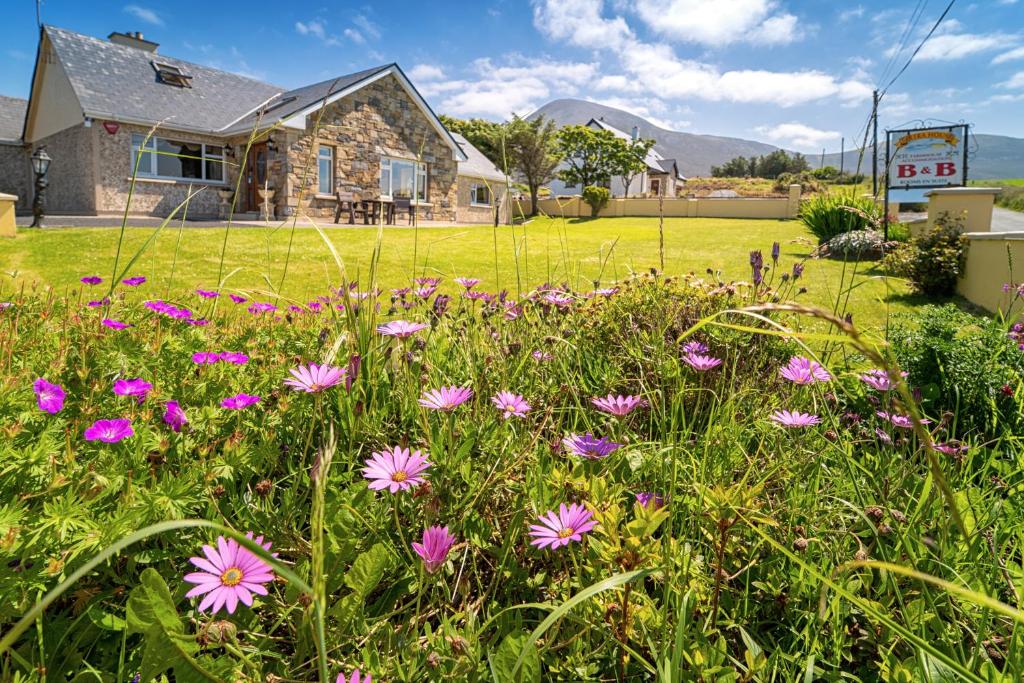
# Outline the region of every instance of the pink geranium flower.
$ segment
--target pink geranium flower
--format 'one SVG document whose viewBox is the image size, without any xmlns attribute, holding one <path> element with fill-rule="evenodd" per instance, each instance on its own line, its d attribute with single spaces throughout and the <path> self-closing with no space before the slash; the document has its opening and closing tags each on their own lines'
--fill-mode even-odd
<svg viewBox="0 0 1024 683">
<path fill-rule="evenodd" d="M 99 420 L 84 431 L 84 438 L 89 441 L 101 441 L 107 443 L 115 443 L 134 435 L 134 431 L 130 419 L 112 419 L 110 420 Z"/>
<path fill-rule="evenodd" d="M 833 378 L 828 371 L 821 365 L 817 362 L 804 357 L 793 356 L 790 360 L 787 366 L 780 369 L 780 374 L 783 378 L 800 385 L 807 385 L 822 382 L 828 382 Z"/>
<path fill-rule="evenodd" d="M 221 360 L 221 354 L 213 352 L 198 352 L 192 355 L 192 359 L 193 363 L 201 365 L 204 364 L 214 364 Z"/>
<path fill-rule="evenodd" d="M 428 325 L 421 323 L 417 323 L 401 320 L 396 320 L 377 327 L 377 332 L 383 335 L 401 338 L 406 338 L 421 330 L 426 329 Z"/>
<path fill-rule="evenodd" d="M 373 453 L 371 458 L 365 462 L 366 466 L 362 471 L 364 478 L 370 480 L 369 488 L 373 490 L 388 489 L 392 494 L 418 486 L 426 480 L 423 474 L 432 465 L 419 450 L 411 451 L 407 448 L 397 446 L 387 450 Z"/>
<path fill-rule="evenodd" d="M 234 410 L 241 410 L 257 403 L 261 400 L 259 396 L 240 393 L 236 395 L 225 399 L 220 404 L 222 408 Z"/>
<path fill-rule="evenodd" d="M 84 284 L 90 285 L 90 286 L 99 284 L 104 280 L 98 276 L 87 276 L 81 278 L 80 281 Z"/>
<path fill-rule="evenodd" d="M 122 280 L 123 285 L 134 287 L 138 286 L 146 282 L 146 277 L 142 276 L 137 276 Z"/>
<path fill-rule="evenodd" d="M 62 387 L 56 384 L 52 384 L 43 378 L 39 378 L 33 383 L 33 388 L 39 409 L 50 414 L 57 414 L 63 409 L 64 401 L 66 394 Z"/>
<path fill-rule="evenodd" d="M 626 396 L 609 394 L 607 397 L 599 398 L 592 398 L 591 401 L 598 409 L 609 414 L 620 417 L 626 416 L 636 408 L 646 406 L 647 402 L 639 396 L 627 395 Z"/>
<path fill-rule="evenodd" d="M 460 405 L 471 398 L 474 392 L 471 388 L 465 387 L 447 386 L 425 392 L 418 402 L 420 406 L 430 409 L 448 412 L 453 410 Z"/>
<path fill-rule="evenodd" d="M 546 548 L 553 549 L 567 545 L 572 541 L 581 542 L 583 534 L 592 530 L 596 524 L 592 518 L 592 512 L 581 505 L 574 503 L 567 507 L 564 503 L 559 506 L 557 517 L 554 511 L 549 511 L 538 518 L 539 524 L 531 525 L 529 534 L 533 539 L 530 544 L 542 549 Z"/>
<path fill-rule="evenodd" d="M 414 551 L 423 559 L 426 571 L 431 574 L 436 572 L 444 563 L 452 546 L 457 539 L 450 534 L 447 526 L 432 526 L 424 531 L 421 543 L 414 542 L 411 544 Z"/>
<path fill-rule="evenodd" d="M 821 418 L 815 415 L 795 411 L 791 412 L 787 410 L 778 410 L 769 418 L 772 420 L 785 427 L 794 428 L 798 428 L 821 424 Z"/>
<path fill-rule="evenodd" d="M 372 674 L 362 674 L 358 668 L 352 671 L 350 677 L 347 678 L 343 673 L 339 673 L 335 683 L 372 683 Z"/>
<path fill-rule="evenodd" d="M 266 585 L 274 580 L 274 574 L 270 565 L 233 539 L 227 539 L 222 536 L 216 540 L 216 548 L 206 544 L 201 548 L 205 557 L 191 557 L 190 562 L 202 571 L 184 575 L 184 581 L 195 585 L 185 596 L 189 598 L 205 595 L 198 607 L 199 612 L 209 610 L 214 614 L 224 607 L 232 615 L 240 602 L 250 607 L 253 603 L 253 594 L 268 595 Z M 263 541 L 263 536 L 254 537 L 250 531 L 247 536 L 268 551 L 272 543 Z"/>
<path fill-rule="evenodd" d="M 118 331 L 133 327 L 133 325 L 108 318 L 104 318 L 101 322 L 102 325 L 110 329 Z"/>
<path fill-rule="evenodd" d="M 318 393 L 335 386 L 343 381 L 347 374 L 345 369 L 326 365 L 317 365 L 312 363 L 305 367 L 300 366 L 289 371 L 292 377 L 284 380 L 284 384 L 295 390 L 310 393 Z"/>
<path fill-rule="evenodd" d="M 229 294 L 229 299 L 236 304 L 241 304 L 246 302 L 247 298 L 239 295 L 233 294 Z"/>
<path fill-rule="evenodd" d="M 512 417 L 526 417 L 526 413 L 532 408 L 522 396 L 508 391 L 502 391 L 491 398 L 492 403 L 502 412 L 502 417 L 506 420 Z"/>
<path fill-rule="evenodd" d="M 195 291 L 200 297 L 207 298 L 214 298 L 219 297 L 219 292 L 211 290 L 197 289 Z"/>
<path fill-rule="evenodd" d="M 140 378 L 134 378 L 132 379 L 119 379 L 114 382 L 113 391 L 116 395 L 136 398 L 139 403 L 143 402 L 154 385 Z"/>
<path fill-rule="evenodd" d="M 165 403 L 165 411 L 163 417 L 163 421 L 175 432 L 179 432 L 188 422 L 187 418 L 185 413 L 177 401 L 172 400 Z"/>
<path fill-rule="evenodd" d="M 693 352 L 683 355 L 683 361 L 699 372 L 706 372 L 715 368 L 722 364 L 723 360 L 707 355 L 703 355 Z"/>
<path fill-rule="evenodd" d="M 219 355 L 221 361 L 237 365 L 244 365 L 249 361 L 249 357 L 246 354 L 237 352 L 223 352 Z"/>
</svg>

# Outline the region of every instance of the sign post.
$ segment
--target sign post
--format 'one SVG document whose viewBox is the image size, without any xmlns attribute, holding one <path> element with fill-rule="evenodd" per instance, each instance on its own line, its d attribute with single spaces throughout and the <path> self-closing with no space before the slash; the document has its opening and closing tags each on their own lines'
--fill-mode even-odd
<svg viewBox="0 0 1024 683">
<path fill-rule="evenodd" d="M 890 196 L 903 203 L 923 201 L 925 192 L 929 189 L 942 187 L 963 186 L 967 185 L 967 141 L 968 123 L 950 126 L 886 131 L 886 148 L 884 217 L 885 239 L 888 239 L 888 211 Z"/>
</svg>

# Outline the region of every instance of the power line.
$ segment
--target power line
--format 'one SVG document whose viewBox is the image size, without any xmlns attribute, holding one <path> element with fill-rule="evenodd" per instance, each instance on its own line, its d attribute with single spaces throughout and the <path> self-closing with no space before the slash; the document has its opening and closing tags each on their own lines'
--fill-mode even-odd
<svg viewBox="0 0 1024 683">
<path fill-rule="evenodd" d="M 889 82 L 882 90 L 882 97 L 901 75 L 905 72 L 924 45 L 928 41 L 951 10 L 956 0 L 951 0 L 935 23 L 913 52 L 908 60 L 900 70 Z"/>
<path fill-rule="evenodd" d="M 929 0 L 918 0 L 917 4 L 911 14 L 898 41 L 898 45 L 895 50 L 891 53 L 889 59 L 884 68 L 877 78 L 875 85 L 876 89 L 880 87 L 890 73 L 896 61 L 903 52 L 906 47 L 908 42 L 923 14 Z"/>
</svg>

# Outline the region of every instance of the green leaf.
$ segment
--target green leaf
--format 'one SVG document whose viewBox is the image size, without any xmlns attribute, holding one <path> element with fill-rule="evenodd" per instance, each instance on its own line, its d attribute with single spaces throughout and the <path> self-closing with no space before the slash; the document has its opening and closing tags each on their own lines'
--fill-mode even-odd
<svg viewBox="0 0 1024 683">
<path fill-rule="evenodd" d="M 115 631 L 123 631 L 126 627 L 126 621 L 122 618 L 114 614 L 106 612 L 96 606 L 91 606 L 87 612 L 89 618 L 94 625 L 104 630 Z"/>
<path fill-rule="evenodd" d="M 130 594 L 127 607 L 128 634 L 143 634 L 143 653 L 140 675 L 142 681 L 154 680 L 169 670 L 173 670 L 175 680 L 179 683 L 192 683 L 215 682 L 223 680 L 197 661 L 195 656 L 199 649 L 194 637 L 186 635 L 184 627 L 176 611 L 174 601 L 166 584 L 156 569 L 148 568 L 140 575 L 140 583 Z M 224 664 L 216 664 L 216 669 L 225 670 Z M 204 658 L 205 665 L 211 658 Z"/>
<path fill-rule="evenodd" d="M 493 655 L 488 658 L 493 678 L 496 683 L 538 683 L 541 679 L 541 665 L 539 656 L 533 641 L 526 633 L 520 632 L 507 635 Z M 521 660 L 517 672 L 516 664 Z"/>
<path fill-rule="evenodd" d="M 379 543 L 373 546 L 367 551 L 359 555 L 345 576 L 345 584 L 363 599 L 374 590 L 390 567 L 392 557 L 385 544 Z"/>
</svg>

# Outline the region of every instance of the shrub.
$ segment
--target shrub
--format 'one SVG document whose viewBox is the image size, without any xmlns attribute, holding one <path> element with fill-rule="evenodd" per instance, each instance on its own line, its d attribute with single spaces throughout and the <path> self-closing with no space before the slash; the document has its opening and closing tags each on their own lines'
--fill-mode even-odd
<svg viewBox="0 0 1024 683">
<path fill-rule="evenodd" d="M 872 198 L 859 196 L 855 190 L 835 192 L 816 195 L 802 203 L 799 216 L 801 220 L 822 243 L 839 234 L 855 230 L 861 230 L 876 226 L 882 213 Z"/>
<path fill-rule="evenodd" d="M 863 261 L 872 261 L 881 259 L 886 250 L 887 244 L 882 234 L 874 230 L 856 230 L 835 236 L 818 249 L 818 255 L 839 260 Z"/>
<path fill-rule="evenodd" d="M 890 273 L 909 279 L 915 290 L 930 296 L 947 296 L 954 293 L 958 278 L 964 270 L 966 242 L 962 234 L 963 217 L 943 213 L 937 218 L 935 226 L 927 232 L 896 248 L 884 257 L 884 266 Z"/>
<path fill-rule="evenodd" d="M 822 191 L 822 185 L 812 173 L 804 171 L 797 173 L 784 173 L 777 177 L 773 185 L 773 191 L 783 193 L 788 192 L 789 185 L 796 184 L 800 184 L 802 193 L 813 193 Z"/>
<path fill-rule="evenodd" d="M 825 166 L 821 168 L 815 169 L 811 172 L 814 178 L 821 180 L 832 180 L 839 176 L 839 170 L 832 166 Z"/>
<path fill-rule="evenodd" d="M 949 427 L 960 434 L 979 429 L 988 437 L 1019 433 L 1022 421 L 1017 399 L 1012 395 L 1024 373 L 1024 351 L 1018 350 L 1001 322 L 967 313 L 952 304 L 925 306 L 896 325 L 890 335 L 893 350 L 902 369 L 908 372 L 909 385 L 920 388 L 926 411 L 935 416 L 946 412 L 955 413 L 957 422 Z"/>
<path fill-rule="evenodd" d="M 1000 194 L 996 195 L 995 202 L 998 206 L 1012 210 L 1024 212 L 1024 187 L 1020 187 L 1004 185 Z"/>
<path fill-rule="evenodd" d="M 592 213 L 592 217 L 597 217 L 599 213 L 608 203 L 610 199 L 610 191 L 606 188 L 595 186 L 587 186 L 583 191 L 582 196 L 583 200 L 591 207 Z"/>
</svg>

